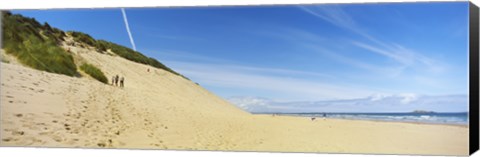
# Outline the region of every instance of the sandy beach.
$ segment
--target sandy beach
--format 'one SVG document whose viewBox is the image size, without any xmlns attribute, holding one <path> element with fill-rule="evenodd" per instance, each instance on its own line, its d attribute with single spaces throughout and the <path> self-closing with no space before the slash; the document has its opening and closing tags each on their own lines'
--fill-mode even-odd
<svg viewBox="0 0 480 157">
<path fill-rule="evenodd" d="M 450 155 L 468 155 L 468 126 L 441 125 L 353 120 L 327 119 L 319 119 L 312 121 L 308 118 L 283 116 L 253 115 L 238 108 L 191 81 L 165 71 L 146 65 L 135 63 L 115 55 L 98 53 L 88 48 L 73 47 L 64 45 L 64 49 L 70 49 L 77 60 L 83 60 L 100 68 L 109 78 L 117 74 L 125 77 L 125 87 L 121 88 L 101 83 L 85 75 L 81 77 L 72 77 L 35 70 L 18 64 L 15 60 L 2 53 L 2 57 L 9 59 L 9 63 L 1 63 L 1 146 L 68 147 L 91 148 L 129 148 L 152 149 L 198 150 L 259 151 L 292 152 L 359 153 L 394 154 Z"/>
</svg>

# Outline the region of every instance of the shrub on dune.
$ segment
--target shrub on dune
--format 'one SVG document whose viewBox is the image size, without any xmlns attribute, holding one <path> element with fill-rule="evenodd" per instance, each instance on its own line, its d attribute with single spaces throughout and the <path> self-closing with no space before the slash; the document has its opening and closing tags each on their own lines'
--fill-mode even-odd
<svg viewBox="0 0 480 157">
<path fill-rule="evenodd" d="M 102 71 L 93 65 L 86 63 L 85 63 L 80 66 L 80 69 L 95 79 L 103 83 L 108 84 L 108 80 Z"/>
<path fill-rule="evenodd" d="M 27 18 L 20 15 L 13 15 L 8 12 L 2 12 L 2 45 L 5 52 L 14 56 L 23 64 L 36 69 L 54 73 L 62 74 L 70 76 L 74 76 L 78 74 L 74 60 L 71 54 L 67 52 L 56 44 L 63 39 L 62 32 L 57 29 L 52 29 L 47 23 L 44 27 L 34 19 L 32 18 Z M 43 27 L 49 28 L 51 29 L 42 30 Z"/>
</svg>

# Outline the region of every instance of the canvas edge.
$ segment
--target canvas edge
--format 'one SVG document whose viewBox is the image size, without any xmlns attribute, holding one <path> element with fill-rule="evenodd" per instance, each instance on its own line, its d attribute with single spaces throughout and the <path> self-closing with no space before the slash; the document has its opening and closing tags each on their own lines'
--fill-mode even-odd
<svg viewBox="0 0 480 157">
<path fill-rule="evenodd" d="M 479 8 L 471 2 L 469 4 L 469 96 L 469 142 L 470 147 L 469 150 L 470 155 L 476 152 L 479 148 L 479 87 L 480 89 L 479 82 Z"/>
</svg>

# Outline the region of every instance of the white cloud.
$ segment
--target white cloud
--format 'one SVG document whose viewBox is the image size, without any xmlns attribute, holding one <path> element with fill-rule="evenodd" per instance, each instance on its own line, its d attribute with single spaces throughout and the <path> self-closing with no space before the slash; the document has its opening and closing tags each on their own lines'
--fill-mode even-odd
<svg viewBox="0 0 480 157">
<path fill-rule="evenodd" d="M 362 31 L 358 29 L 356 22 L 351 18 L 351 16 L 340 8 L 335 5 L 320 5 L 316 6 L 301 6 L 300 8 L 306 12 L 322 19 L 340 27 L 351 30 L 352 31 L 360 33 Z"/>
<path fill-rule="evenodd" d="M 230 88 L 233 90 L 247 89 L 251 91 L 265 91 L 275 94 L 280 93 L 294 100 L 305 99 L 311 100 L 314 99 L 327 99 L 350 98 L 359 97 L 378 92 L 366 87 L 355 86 L 348 84 L 335 83 L 331 81 L 324 81 L 327 80 L 335 80 L 334 77 L 326 74 L 304 71 L 300 71 L 284 69 L 264 68 L 255 67 L 224 64 L 206 63 L 193 63 L 174 61 L 167 61 L 174 69 L 185 75 L 193 80 L 212 87 Z M 308 79 L 309 77 L 314 79 Z"/>
<path fill-rule="evenodd" d="M 420 67 L 424 67 L 429 70 L 427 71 L 438 72 L 436 73 L 441 72 L 445 69 L 442 65 L 431 59 L 413 51 L 396 44 L 387 49 L 385 48 L 376 47 L 371 45 L 359 42 L 353 42 L 353 44 L 359 47 L 370 51 L 371 52 L 381 55 L 394 60 L 399 63 L 404 67 L 414 67 L 412 66 Z"/>
<path fill-rule="evenodd" d="M 418 96 L 414 94 L 408 93 L 406 94 L 401 94 L 400 97 L 404 97 L 399 101 L 403 104 L 407 104 L 412 102 L 418 99 Z"/>
<path fill-rule="evenodd" d="M 333 24 L 339 27 L 350 31 L 366 38 L 369 40 L 374 42 L 383 46 L 387 45 L 369 34 L 363 29 L 359 26 L 351 16 L 340 7 L 336 5 L 322 5 L 320 6 L 304 6 L 300 7 L 302 10 L 308 13 Z"/>
<path fill-rule="evenodd" d="M 382 55 L 383 56 L 394 60 L 401 64 L 402 64 L 401 68 L 397 68 L 395 73 L 398 74 L 402 73 L 407 67 L 424 68 L 417 65 L 422 65 L 427 68 L 428 71 L 441 72 L 446 69 L 444 64 L 441 64 L 437 61 L 433 59 L 423 55 L 413 50 L 399 44 L 380 40 L 375 37 L 371 35 L 364 29 L 345 11 L 341 7 L 334 5 L 323 5 L 321 6 L 304 6 L 299 8 L 308 13 L 339 27 L 352 32 L 359 35 L 363 37 L 374 44 L 368 44 L 361 42 L 353 41 L 352 44 L 376 54 Z M 419 62 L 420 64 L 414 64 Z"/>
<path fill-rule="evenodd" d="M 136 48 L 133 37 L 132 38 L 132 33 L 131 33 L 127 17 L 126 13 L 124 9 L 125 8 L 121 8 L 121 10 L 123 17 L 126 28 L 126 30 L 128 34 L 133 50 L 137 51 L 136 50 Z"/>
<path fill-rule="evenodd" d="M 358 42 L 353 42 L 353 44 L 357 46 L 365 49 L 375 53 L 392 59 L 396 61 L 405 65 L 410 65 L 414 63 L 415 57 L 413 54 L 408 51 L 400 51 L 399 49 L 393 50 L 395 51 L 390 51 L 376 47 L 366 44 Z"/>
<path fill-rule="evenodd" d="M 375 94 L 371 96 L 370 97 L 370 101 L 378 101 L 383 99 L 389 96 L 385 94 Z"/>
<path fill-rule="evenodd" d="M 342 56 L 340 51 L 333 52 L 335 51 L 330 50 L 318 45 L 311 45 L 305 44 L 304 46 L 311 49 L 313 51 L 328 57 L 338 62 L 342 63 L 346 65 L 349 65 L 354 68 L 359 68 L 368 71 L 369 73 L 373 73 L 377 75 L 384 75 L 388 76 L 393 77 L 398 75 L 399 71 L 402 71 L 405 67 L 403 66 L 393 65 L 376 65 L 364 62 L 354 58 L 343 55 Z"/>
<path fill-rule="evenodd" d="M 398 94 L 394 95 L 382 94 L 376 94 L 368 97 L 355 99 L 344 99 L 324 101 L 302 101 L 282 102 L 271 100 L 265 98 L 245 97 L 245 98 L 237 97 L 226 99 L 230 102 L 249 112 L 275 112 L 279 113 L 286 112 L 352 112 L 411 112 L 415 110 L 426 110 L 440 112 L 463 112 L 468 111 L 468 95 L 445 95 L 433 96 L 409 94 Z"/>
<path fill-rule="evenodd" d="M 270 108 L 273 108 L 273 106 L 271 106 L 267 105 L 272 103 L 271 102 L 269 99 L 256 97 L 231 97 L 226 100 L 245 110 L 249 112 L 254 112 L 257 110 L 266 110 Z"/>
</svg>

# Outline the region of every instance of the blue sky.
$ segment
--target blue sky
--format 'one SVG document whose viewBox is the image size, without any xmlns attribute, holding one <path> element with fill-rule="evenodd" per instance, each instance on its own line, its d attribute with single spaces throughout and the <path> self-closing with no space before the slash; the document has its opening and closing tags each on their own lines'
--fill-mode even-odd
<svg viewBox="0 0 480 157">
<path fill-rule="evenodd" d="M 240 106 L 238 102 L 247 102 L 254 111 L 260 100 L 268 100 L 269 106 L 278 106 L 291 109 L 293 102 L 309 102 L 313 108 L 308 110 L 331 110 L 321 107 L 320 103 L 345 100 L 352 101 L 360 100 L 365 104 L 373 104 L 362 100 L 375 101 L 379 98 L 400 98 L 396 101 L 389 104 L 409 104 L 409 107 L 389 108 L 398 111 L 405 111 L 419 109 L 442 111 L 466 111 L 468 105 L 466 100 L 459 101 L 458 96 L 467 98 L 468 88 L 468 2 L 456 2 L 454 3 L 408 3 L 274 6 L 145 8 L 126 9 L 130 28 L 138 51 L 155 58 L 206 88 Z M 120 9 L 86 9 L 82 10 L 42 10 L 14 11 L 65 30 L 73 30 L 85 32 L 98 39 L 103 39 L 131 47 Z M 422 98 L 439 97 L 455 97 L 455 99 L 445 99 L 445 105 L 426 105 L 419 102 Z M 384 112 L 384 107 L 373 105 L 360 110 Z"/>
</svg>

